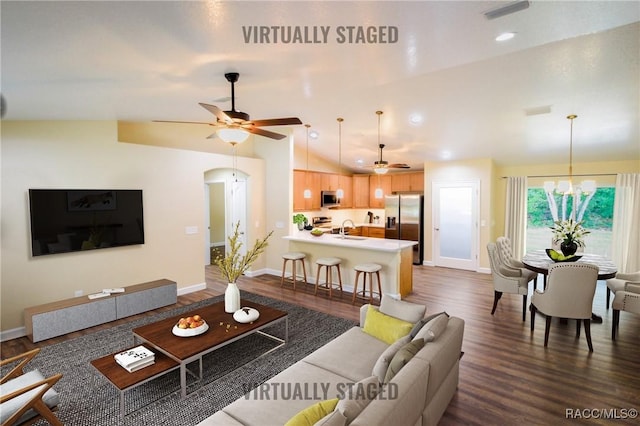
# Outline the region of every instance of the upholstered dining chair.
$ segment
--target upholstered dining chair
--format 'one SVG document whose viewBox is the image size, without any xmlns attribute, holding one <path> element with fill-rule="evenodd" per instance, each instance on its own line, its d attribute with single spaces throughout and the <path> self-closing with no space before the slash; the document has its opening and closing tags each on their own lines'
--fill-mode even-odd
<svg viewBox="0 0 640 426">
<path fill-rule="evenodd" d="M 498 302 L 504 292 L 515 294 L 519 294 L 523 296 L 522 320 L 525 321 L 526 317 L 526 310 L 528 291 L 528 276 L 523 275 L 521 270 L 517 268 L 512 268 L 502 263 L 498 253 L 498 249 L 495 243 L 488 243 L 487 246 L 494 285 L 494 300 L 491 315 L 494 315 Z"/>
<path fill-rule="evenodd" d="M 632 273 L 617 273 L 615 277 L 611 279 L 607 280 L 606 301 L 606 309 L 609 309 L 610 303 L 610 296 L 612 292 L 615 294 L 618 290 L 629 291 L 633 292 L 640 293 L 640 290 L 634 290 L 640 288 L 640 271 Z"/>
<path fill-rule="evenodd" d="M 30 361 L 39 353 L 39 348 L 0 361 L 0 367 L 16 364 L 7 374 L 0 379 L 0 417 L 2 426 L 29 424 L 43 418 L 52 426 L 64 426 L 53 412 L 59 403 L 59 394 L 51 387 L 62 377 L 62 373 L 46 378 L 36 369 L 27 372 L 23 370 L 26 364 Z"/>
<path fill-rule="evenodd" d="M 531 308 L 531 329 L 533 333 L 537 310 L 546 315 L 544 346 L 548 345 L 549 333 L 552 317 L 571 319 L 577 319 L 576 337 L 580 336 L 581 320 L 584 324 L 586 337 L 589 351 L 593 353 L 593 348 L 590 330 L 590 323 L 592 315 L 592 308 L 598 276 L 598 266 L 586 263 L 556 263 L 549 268 L 547 286 L 543 293 L 536 289 L 532 295 Z"/>
<path fill-rule="evenodd" d="M 527 282 L 533 281 L 533 289 L 537 289 L 537 283 L 538 273 L 537 273 L 526 268 L 523 263 L 515 258 L 512 253 L 512 246 L 509 238 L 504 236 L 496 238 L 496 244 L 501 262 L 511 268 L 520 269 L 523 276 L 527 277 Z"/>
<path fill-rule="evenodd" d="M 632 312 L 633 313 L 640 314 L 640 283 L 637 287 L 637 292 L 631 292 L 622 290 L 616 291 L 612 306 L 613 310 L 612 333 L 612 340 L 615 340 L 616 334 L 618 330 L 619 326 L 620 311 Z"/>
</svg>

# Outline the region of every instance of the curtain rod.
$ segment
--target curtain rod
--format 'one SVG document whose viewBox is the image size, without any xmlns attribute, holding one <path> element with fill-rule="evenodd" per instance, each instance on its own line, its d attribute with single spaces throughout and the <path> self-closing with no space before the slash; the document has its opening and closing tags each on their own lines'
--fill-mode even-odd
<svg viewBox="0 0 640 426">
<path fill-rule="evenodd" d="M 574 174 L 570 175 L 566 174 L 564 175 L 533 175 L 525 176 L 528 178 L 542 178 L 565 177 L 577 177 L 600 176 L 617 176 L 617 174 L 615 173 L 593 173 L 591 174 Z M 509 177 L 510 176 L 503 176 L 500 178 L 505 179 Z"/>
</svg>

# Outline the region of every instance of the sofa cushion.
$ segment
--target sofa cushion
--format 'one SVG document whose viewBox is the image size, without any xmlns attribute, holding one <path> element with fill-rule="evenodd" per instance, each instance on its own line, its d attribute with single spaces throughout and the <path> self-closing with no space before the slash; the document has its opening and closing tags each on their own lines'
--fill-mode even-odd
<svg viewBox="0 0 640 426">
<path fill-rule="evenodd" d="M 312 426 L 329 414 L 333 412 L 338 402 L 338 398 L 334 398 L 332 399 L 318 402 L 300 411 L 291 418 L 290 420 L 285 423 L 285 426 Z"/>
<path fill-rule="evenodd" d="M 351 423 L 366 407 L 371 401 L 375 399 L 379 392 L 379 382 L 377 376 L 370 376 L 354 384 L 352 387 L 346 388 L 344 394 L 337 404 L 336 406 L 336 410 L 342 413 L 347 418 L 347 424 Z"/>
<path fill-rule="evenodd" d="M 444 314 L 448 317 L 449 315 L 445 312 L 437 312 L 439 313 L 432 314 L 428 316 L 423 318 L 415 323 L 410 333 L 411 339 L 413 339 L 423 326 L 433 319 L 442 314 Z"/>
<path fill-rule="evenodd" d="M 337 410 L 334 410 L 333 412 L 324 417 L 314 424 L 314 426 L 345 426 L 347 423 L 347 418 L 341 413 Z"/>
<path fill-rule="evenodd" d="M 354 327 L 304 358 L 304 361 L 308 363 L 332 372 L 345 378 L 352 382 L 356 382 L 371 375 L 373 367 L 379 356 L 388 346 L 386 343 L 366 333 L 359 327 Z"/>
<path fill-rule="evenodd" d="M 425 343 L 424 339 L 416 338 L 401 348 L 392 359 L 384 379 L 384 383 L 388 383 L 418 352 L 423 347 Z"/>
<path fill-rule="evenodd" d="M 45 377 L 41 374 L 39 370 L 32 370 L 16 377 L 2 384 L 2 395 L 4 396 L 38 382 L 45 380 Z M 35 396 L 43 387 L 39 387 L 21 395 L 11 399 L 1 404 L 0 413 L 0 418 L 2 424 L 12 415 L 21 408 Z M 50 408 L 57 406 L 60 401 L 59 395 L 52 387 L 42 396 L 42 401 Z M 19 424 L 39 414 L 35 410 L 31 409 L 20 417 Z"/>
<path fill-rule="evenodd" d="M 394 299 L 394 298 L 385 294 L 382 297 L 379 309 L 379 311 L 385 314 L 411 323 L 415 323 L 425 316 L 426 306 L 409 302 Z"/>
<path fill-rule="evenodd" d="M 425 342 L 430 342 L 435 340 L 443 333 L 447 326 L 449 319 L 448 315 L 444 314 L 439 315 L 432 319 L 419 330 L 414 338 L 415 339 L 422 338 Z"/>
<path fill-rule="evenodd" d="M 390 345 L 400 338 L 409 334 L 414 324 L 385 314 L 369 306 L 363 330 L 366 333 Z"/>
<path fill-rule="evenodd" d="M 381 354 L 373 368 L 372 374 L 378 377 L 380 383 L 383 383 L 387 371 L 390 363 L 396 353 L 404 346 L 411 341 L 409 334 L 399 339 L 391 345 Z"/>
</svg>

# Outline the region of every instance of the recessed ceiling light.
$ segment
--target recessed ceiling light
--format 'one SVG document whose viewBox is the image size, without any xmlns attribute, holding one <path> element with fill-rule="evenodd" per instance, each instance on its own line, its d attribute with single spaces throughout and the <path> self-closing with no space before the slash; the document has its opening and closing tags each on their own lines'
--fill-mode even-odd
<svg viewBox="0 0 640 426">
<path fill-rule="evenodd" d="M 417 113 L 412 113 L 409 117 L 409 122 L 413 125 L 417 125 L 422 123 L 423 121 L 423 117 L 421 114 Z"/>
<path fill-rule="evenodd" d="M 506 41 L 511 39 L 515 37 L 515 33 L 511 32 L 506 32 L 501 34 L 494 39 L 497 41 Z"/>
<path fill-rule="evenodd" d="M 317 139 L 319 137 L 319 133 L 315 130 L 311 130 L 309 134 L 309 137 L 313 139 Z"/>
</svg>

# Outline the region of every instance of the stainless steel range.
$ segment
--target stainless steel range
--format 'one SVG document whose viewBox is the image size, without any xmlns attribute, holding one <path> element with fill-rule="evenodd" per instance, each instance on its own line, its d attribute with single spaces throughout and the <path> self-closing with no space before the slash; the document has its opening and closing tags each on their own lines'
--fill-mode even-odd
<svg viewBox="0 0 640 426">
<path fill-rule="evenodd" d="M 312 217 L 312 223 L 313 227 L 318 228 L 332 228 L 332 218 L 330 217 L 326 217 L 322 216 L 320 217 Z"/>
</svg>

